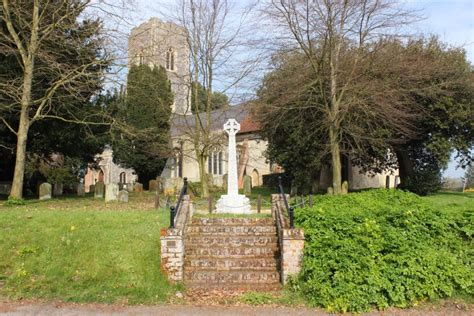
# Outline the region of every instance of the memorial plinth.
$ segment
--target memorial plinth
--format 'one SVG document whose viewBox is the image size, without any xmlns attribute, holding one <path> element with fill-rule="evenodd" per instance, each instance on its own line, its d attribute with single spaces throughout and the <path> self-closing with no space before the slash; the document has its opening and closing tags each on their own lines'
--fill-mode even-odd
<svg viewBox="0 0 474 316">
<path fill-rule="evenodd" d="M 250 214 L 251 212 L 249 199 L 244 195 L 239 195 L 238 192 L 237 159 L 236 146 L 236 141 L 235 137 L 240 128 L 240 124 L 234 119 L 229 119 L 223 126 L 229 137 L 228 152 L 228 188 L 227 195 L 222 195 L 216 204 L 216 213 Z"/>
</svg>

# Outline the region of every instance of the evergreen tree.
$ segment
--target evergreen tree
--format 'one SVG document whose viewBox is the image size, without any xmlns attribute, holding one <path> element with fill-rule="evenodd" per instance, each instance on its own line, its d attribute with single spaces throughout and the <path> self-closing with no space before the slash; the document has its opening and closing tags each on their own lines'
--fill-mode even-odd
<svg viewBox="0 0 474 316">
<path fill-rule="evenodd" d="M 110 64 L 110 60 L 104 49 L 102 21 L 83 17 L 83 13 L 90 2 L 84 1 L 62 0 L 45 2 L 37 1 L 4 1 L 0 8 L 0 44 L 3 48 L 0 52 L 0 100 L 0 155 L 2 159 L 0 171 L 3 180 L 13 180 L 11 198 L 22 198 L 25 180 L 25 166 L 31 156 L 49 159 L 52 152 L 83 160 L 89 159 L 101 149 L 100 142 L 94 135 L 105 132 L 109 123 L 101 108 L 91 102 L 92 97 L 100 91 L 104 73 Z"/>
<path fill-rule="evenodd" d="M 196 90 L 195 83 L 193 83 L 191 91 L 192 91 L 191 101 L 192 107 L 192 111 L 195 112 L 195 109 L 198 108 L 200 112 L 205 112 L 206 105 L 207 99 L 207 94 L 205 88 L 199 83 L 197 83 L 197 89 Z M 211 110 L 223 109 L 229 106 L 229 101 L 227 95 L 221 92 L 213 92 L 211 98 Z M 198 94 L 198 98 L 194 97 L 197 90 Z M 200 102 L 197 108 L 195 102 Z"/>
<path fill-rule="evenodd" d="M 120 95 L 113 98 L 111 107 L 115 107 L 117 112 L 117 118 L 120 123 L 115 131 L 112 146 L 114 153 L 114 160 L 124 166 L 133 168 L 137 174 L 140 181 L 146 186 L 149 180 L 159 175 L 163 169 L 170 152 L 170 126 L 171 106 L 173 102 L 173 94 L 171 90 L 171 84 L 167 77 L 166 70 L 161 66 L 152 68 L 144 65 L 130 67 L 127 79 L 127 89 L 126 96 Z"/>
</svg>

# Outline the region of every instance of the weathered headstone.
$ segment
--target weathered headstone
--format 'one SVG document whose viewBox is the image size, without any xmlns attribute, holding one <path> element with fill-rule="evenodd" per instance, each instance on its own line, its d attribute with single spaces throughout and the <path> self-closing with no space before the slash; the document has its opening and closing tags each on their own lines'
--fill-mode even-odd
<svg viewBox="0 0 474 316">
<path fill-rule="evenodd" d="M 249 196 L 251 194 L 252 182 L 252 178 L 250 176 L 246 175 L 245 175 L 243 179 L 243 191 L 244 195 Z"/>
<path fill-rule="evenodd" d="M 128 198 L 129 194 L 127 190 L 120 190 L 118 194 L 118 201 L 121 202 L 126 203 L 128 202 Z"/>
<path fill-rule="evenodd" d="M 39 200 L 46 200 L 51 199 L 52 192 L 52 188 L 51 184 L 47 183 L 42 183 L 39 188 Z"/>
<path fill-rule="evenodd" d="M 105 185 L 104 184 L 102 181 L 100 181 L 95 184 L 94 197 L 97 198 L 104 198 Z"/>
<path fill-rule="evenodd" d="M 117 201 L 119 192 L 119 185 L 115 183 L 111 183 L 106 186 L 105 195 L 105 202 L 116 201 Z"/>
<path fill-rule="evenodd" d="M 158 177 L 156 178 L 157 184 L 157 190 L 159 194 L 163 194 L 164 183 L 164 179 L 160 177 Z"/>
<path fill-rule="evenodd" d="M 348 181 L 344 181 L 341 186 L 341 193 L 343 194 L 347 194 L 348 192 L 348 190 L 349 186 Z"/>
<path fill-rule="evenodd" d="M 334 190 L 333 187 L 328 187 L 327 190 L 327 194 L 332 195 L 334 194 Z"/>
<path fill-rule="evenodd" d="M 95 191 L 95 185 L 90 185 L 89 188 L 89 193 L 94 193 Z"/>
<path fill-rule="evenodd" d="M 84 196 L 85 194 L 85 189 L 84 184 L 80 183 L 78 183 L 76 189 L 77 187 L 77 196 Z"/>
<path fill-rule="evenodd" d="M 153 192 L 157 191 L 157 180 L 150 180 L 149 183 L 149 189 L 150 193 L 152 190 Z"/>
<path fill-rule="evenodd" d="M 55 196 L 59 196 L 63 195 L 63 184 L 61 183 L 54 183 L 53 190 L 53 195 Z"/>
<path fill-rule="evenodd" d="M 137 181 L 134 185 L 134 192 L 142 192 L 143 190 L 143 184 L 142 184 L 138 182 Z"/>
</svg>

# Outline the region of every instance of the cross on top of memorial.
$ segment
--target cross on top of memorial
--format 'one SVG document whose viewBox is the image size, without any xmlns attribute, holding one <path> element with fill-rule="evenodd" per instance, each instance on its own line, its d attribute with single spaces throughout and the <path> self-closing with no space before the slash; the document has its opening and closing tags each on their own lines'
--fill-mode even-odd
<svg viewBox="0 0 474 316">
<path fill-rule="evenodd" d="M 224 130 L 230 135 L 236 135 L 236 134 L 240 129 L 240 124 L 234 119 L 228 119 L 226 123 L 223 126 Z"/>
</svg>

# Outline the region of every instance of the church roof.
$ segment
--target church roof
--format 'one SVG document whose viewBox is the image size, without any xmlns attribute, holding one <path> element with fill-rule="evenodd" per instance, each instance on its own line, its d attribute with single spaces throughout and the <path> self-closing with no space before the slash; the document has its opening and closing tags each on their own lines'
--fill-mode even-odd
<svg viewBox="0 0 474 316">
<path fill-rule="evenodd" d="M 252 119 L 250 106 L 247 102 L 239 105 L 231 106 L 225 109 L 216 110 L 211 112 L 211 130 L 222 130 L 224 124 L 227 120 L 232 118 L 241 124 L 241 128 L 238 134 L 240 134 L 258 131 L 258 124 Z M 196 121 L 194 115 L 184 115 L 174 114 L 171 124 L 171 136 L 174 137 L 190 133 L 194 129 Z M 204 125 L 206 122 L 206 117 L 205 113 L 199 113 L 200 117 Z"/>
</svg>

